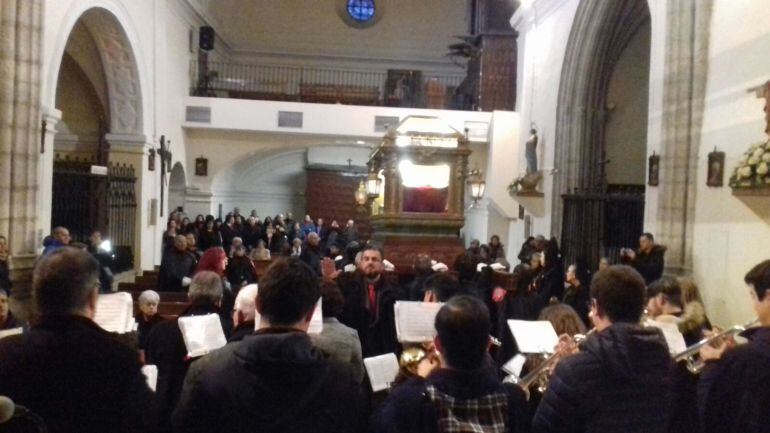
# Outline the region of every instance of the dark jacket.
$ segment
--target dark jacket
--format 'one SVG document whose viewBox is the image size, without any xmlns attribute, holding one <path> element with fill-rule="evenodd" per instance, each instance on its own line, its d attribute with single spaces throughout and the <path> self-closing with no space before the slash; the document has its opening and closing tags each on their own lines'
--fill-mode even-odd
<svg viewBox="0 0 770 433">
<path fill-rule="evenodd" d="M 387 276 L 384 272 L 375 284 L 376 296 L 376 306 L 369 308 L 368 286 L 364 276 L 360 271 L 351 273 L 342 273 L 338 278 L 337 283 L 345 299 L 343 312 L 339 317 L 339 321 L 347 326 L 356 330 L 361 340 L 362 353 L 364 358 L 399 351 L 396 337 L 395 326 L 394 307 L 395 301 L 402 298 L 399 288 L 387 281 Z"/>
<path fill-rule="evenodd" d="M 77 316 L 43 316 L 40 321 L 28 334 L 8 337 L 0 341 L 0 395 L 5 395 L 41 416 L 51 433 L 68 432 L 78 433 L 127 432 L 144 432 L 151 424 L 149 417 L 152 394 L 141 371 L 137 353 L 119 342 L 89 319 Z"/>
<path fill-rule="evenodd" d="M 524 396 L 520 388 L 505 386 L 487 369 L 465 371 L 438 369 L 433 372 L 425 379 L 414 377 L 395 388 L 383 405 L 382 409 L 372 418 L 372 431 L 379 433 L 427 433 L 438 432 L 438 422 L 441 412 L 431 400 L 428 390 L 429 386 L 459 401 L 471 402 L 475 400 L 479 402 L 499 396 L 507 400 L 506 412 L 498 414 L 505 425 L 505 432 L 525 432 L 523 411 L 525 407 Z M 458 411 L 458 416 L 462 418 L 462 413 Z"/>
<path fill-rule="evenodd" d="M 665 433 L 669 420 L 674 366 L 665 341 L 659 329 L 642 327 L 630 324 L 618 323 L 587 339 L 582 346 L 579 353 L 562 359 L 557 366 L 533 420 L 532 433 L 556 432 L 616 433 Z"/>
<path fill-rule="evenodd" d="M 22 326 L 14 316 L 12 312 L 9 310 L 6 317 L 4 321 L 0 322 L 0 330 L 5 330 L 17 328 Z"/>
<path fill-rule="evenodd" d="M 217 230 L 207 231 L 205 230 L 200 232 L 198 239 L 198 249 L 205 252 L 208 249 L 212 247 L 221 247 L 223 243 L 222 238 L 220 234 Z"/>
<path fill-rule="evenodd" d="M 245 285 L 252 284 L 257 282 L 257 274 L 255 266 L 249 257 L 245 256 L 235 256 L 229 260 L 225 273 L 228 281 L 230 282 L 232 289 L 236 291 Z"/>
<path fill-rule="evenodd" d="M 299 259 L 305 263 L 313 269 L 320 278 L 321 275 L 321 255 L 320 246 L 314 247 L 306 243 L 303 246 Z"/>
<path fill-rule="evenodd" d="M 192 278 L 196 264 L 196 260 L 194 256 L 188 252 L 184 251 L 180 251 L 175 248 L 171 248 L 163 257 L 158 278 L 159 291 L 186 291 L 186 289 L 182 284 L 182 278 L 187 277 Z"/>
<path fill-rule="evenodd" d="M 228 340 L 228 344 L 236 342 L 241 341 L 247 336 L 252 335 L 255 331 L 255 320 L 248 320 L 250 321 L 245 321 L 234 328 Z"/>
<path fill-rule="evenodd" d="M 146 356 L 147 364 L 155 364 L 158 369 L 158 377 L 156 390 L 155 415 L 160 425 L 160 431 L 170 431 L 170 416 L 178 400 L 187 370 L 193 360 L 187 359 L 187 351 L 177 319 L 164 321 L 154 326 L 147 339 L 146 346 Z M 190 306 L 179 316 L 191 316 L 218 313 L 218 309 L 213 306 Z M 225 335 L 229 336 L 232 329 L 232 322 L 228 322 L 226 318 L 220 315 Z"/>
<path fill-rule="evenodd" d="M 621 261 L 631 266 L 641 274 L 647 285 L 661 278 L 664 268 L 664 256 L 666 251 L 666 247 L 661 245 L 654 245 L 649 253 L 644 253 L 640 251 L 637 251 L 634 259 L 630 260 L 625 256 L 621 256 Z"/>
<path fill-rule="evenodd" d="M 139 313 L 136 318 L 137 323 L 138 345 L 139 349 L 146 350 L 147 346 L 147 342 L 151 331 L 154 326 L 164 321 L 164 318 L 160 314 L 156 314 L 148 320 L 145 320 L 145 314 Z"/>
<path fill-rule="evenodd" d="M 764 327 L 746 331 L 743 335 L 749 338 L 749 343 L 725 352 L 718 362 L 708 362 L 701 374 L 698 390 L 699 409 L 704 433 L 761 433 L 770 432 L 770 328 Z"/>
<path fill-rule="evenodd" d="M 590 288 L 586 285 L 583 284 L 576 286 L 570 284 L 565 289 L 562 300 L 563 303 L 572 307 L 588 328 L 592 325 L 589 320 L 590 300 Z"/>
<path fill-rule="evenodd" d="M 208 355 L 192 366 L 185 381 L 183 394 L 173 417 L 175 431 L 188 433 L 202 432 L 319 433 L 357 433 L 363 430 L 360 389 L 349 368 L 340 364 L 327 362 L 319 351 L 313 347 L 307 335 L 303 332 L 278 328 L 261 330 L 238 343 L 234 343 Z"/>
</svg>

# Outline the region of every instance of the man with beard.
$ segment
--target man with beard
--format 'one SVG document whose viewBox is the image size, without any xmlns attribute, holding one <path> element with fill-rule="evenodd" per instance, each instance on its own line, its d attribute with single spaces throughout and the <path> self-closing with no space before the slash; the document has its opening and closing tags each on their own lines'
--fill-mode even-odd
<svg viewBox="0 0 770 433">
<path fill-rule="evenodd" d="M 338 283 L 345 299 L 345 306 L 342 314 L 339 318 L 340 322 L 356 330 L 361 340 L 362 351 L 364 357 L 369 357 L 397 351 L 398 344 L 395 331 L 394 302 L 402 298 L 398 287 L 388 282 L 383 271 L 383 254 L 381 249 L 368 245 L 362 252 L 361 259 L 355 272 L 339 274 Z"/>
</svg>

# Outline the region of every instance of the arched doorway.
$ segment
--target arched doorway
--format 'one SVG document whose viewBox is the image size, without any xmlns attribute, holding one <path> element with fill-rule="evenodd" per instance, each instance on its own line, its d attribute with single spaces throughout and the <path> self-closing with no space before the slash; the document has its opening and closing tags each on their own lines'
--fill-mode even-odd
<svg viewBox="0 0 770 433">
<path fill-rule="evenodd" d="M 107 134 L 138 135 L 143 133 L 142 104 L 138 68 L 133 48 L 119 19 L 107 9 L 96 7 L 84 11 L 72 25 L 63 50 L 55 88 L 55 107 L 63 112 L 54 141 L 53 183 L 51 226 L 67 226 L 74 240 L 84 241 L 92 230 L 99 230 L 112 241 L 123 267 L 129 268 L 136 249 L 137 203 L 135 185 L 137 174 L 132 166 L 111 164 L 109 144 L 106 139 Z"/>
<path fill-rule="evenodd" d="M 585 0 L 580 2 L 569 37 L 558 96 L 555 149 L 555 168 L 552 216 L 554 234 L 561 237 L 565 258 L 569 261 L 583 260 L 594 268 L 601 256 L 616 257 L 619 248 L 634 245 L 642 230 L 644 216 L 645 162 L 649 83 L 650 39 L 650 15 L 646 0 L 611 2 L 600 0 Z"/>
<path fill-rule="evenodd" d="M 169 213 L 179 208 L 184 208 L 185 200 L 186 178 L 184 169 L 181 163 L 177 162 L 172 169 L 169 180 L 169 194 L 168 205 Z"/>
</svg>

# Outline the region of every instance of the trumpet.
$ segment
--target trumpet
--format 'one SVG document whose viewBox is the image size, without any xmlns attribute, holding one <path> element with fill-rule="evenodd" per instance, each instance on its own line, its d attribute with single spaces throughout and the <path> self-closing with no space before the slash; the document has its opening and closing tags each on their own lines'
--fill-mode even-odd
<svg viewBox="0 0 770 433">
<path fill-rule="evenodd" d="M 536 383 L 538 384 L 537 390 L 541 393 L 545 392 L 548 386 L 549 380 L 548 373 L 562 356 L 558 351 L 545 358 L 543 362 L 523 377 L 519 377 L 514 374 L 510 374 L 503 379 L 503 383 L 519 385 L 526 393 L 532 385 Z M 576 334 L 569 338 L 574 344 L 578 345 L 587 339 L 588 336 L 595 332 L 595 327 L 585 334 Z"/>
<path fill-rule="evenodd" d="M 743 325 L 737 325 L 725 330 L 705 338 L 687 348 L 673 357 L 676 362 L 685 361 L 688 371 L 694 374 L 699 374 L 705 366 L 705 361 L 700 358 L 699 353 L 702 348 L 708 345 L 712 345 L 717 342 L 734 336 L 758 324 L 760 320 L 756 319 Z"/>
</svg>

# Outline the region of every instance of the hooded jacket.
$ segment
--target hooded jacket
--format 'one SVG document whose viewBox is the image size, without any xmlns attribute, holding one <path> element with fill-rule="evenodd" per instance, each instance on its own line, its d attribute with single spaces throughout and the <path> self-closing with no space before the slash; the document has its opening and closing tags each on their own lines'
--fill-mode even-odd
<svg viewBox="0 0 770 433">
<path fill-rule="evenodd" d="M 359 432 L 363 430 L 360 388 L 348 366 L 325 361 L 323 354 L 313 347 L 306 333 L 290 329 L 272 328 L 261 330 L 206 356 L 191 366 L 185 381 L 181 399 L 173 416 L 174 430 L 181 432 L 236 432 L 289 433 L 298 432 L 332 433 Z"/>
<path fill-rule="evenodd" d="M 768 411 L 770 404 L 770 328 L 762 327 L 745 331 L 742 336 L 749 338 L 749 343 L 725 352 L 720 361 L 707 363 L 702 373 L 698 386 L 698 397 L 703 433 L 770 433 L 770 415 Z"/>
<path fill-rule="evenodd" d="M 647 328 L 625 323 L 617 323 L 590 338 L 584 342 L 579 353 L 562 359 L 557 366 L 533 420 L 532 432 L 641 433 L 657 433 L 666 431 L 670 413 L 672 376 L 674 368 L 665 340 L 658 328 Z"/>
</svg>

